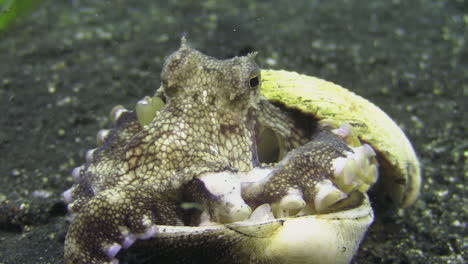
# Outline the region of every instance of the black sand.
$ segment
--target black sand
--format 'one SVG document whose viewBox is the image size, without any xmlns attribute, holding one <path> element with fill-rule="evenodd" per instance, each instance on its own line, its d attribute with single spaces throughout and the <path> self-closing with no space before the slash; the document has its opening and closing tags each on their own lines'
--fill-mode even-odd
<svg viewBox="0 0 468 264">
<path fill-rule="evenodd" d="M 0 36 L 0 263 L 62 263 L 63 243 L 67 227 L 65 206 L 60 197 L 61 193 L 72 185 L 71 170 L 83 162 L 86 150 L 95 147 L 95 133 L 102 127 L 109 126 L 108 113 L 113 106 L 120 103 L 132 109 L 136 101 L 159 87 L 159 73 L 165 56 L 177 48 L 181 34 L 186 34 L 193 46 L 212 56 L 225 58 L 253 51 L 259 51 L 258 62 L 262 68 L 286 69 L 320 77 L 340 84 L 372 101 L 394 118 L 407 134 L 419 155 L 424 179 L 421 197 L 414 206 L 379 218 L 368 233 L 353 263 L 464 263 L 468 257 L 466 180 L 468 160 L 468 53 L 467 49 L 468 25 L 468 6 L 465 1 L 435 1 L 429 0 L 407 1 L 272 1 L 262 4 L 251 1 L 205 1 L 202 5 L 192 1 L 173 1 L 160 7 L 156 1 L 50 1 L 20 23 Z"/>
</svg>

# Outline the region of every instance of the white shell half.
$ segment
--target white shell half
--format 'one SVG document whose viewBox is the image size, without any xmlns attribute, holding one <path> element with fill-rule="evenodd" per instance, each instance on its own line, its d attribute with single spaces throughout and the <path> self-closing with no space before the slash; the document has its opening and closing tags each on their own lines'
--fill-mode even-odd
<svg viewBox="0 0 468 264">
<path fill-rule="evenodd" d="M 157 239 L 171 238 L 172 244 L 185 245 L 189 248 L 193 246 L 189 241 L 199 241 L 205 238 L 218 239 L 215 243 L 223 244 L 227 241 L 236 241 L 231 247 L 235 254 L 231 257 L 245 259 L 245 263 L 305 264 L 327 264 L 350 263 L 374 217 L 373 212 L 366 194 L 359 194 L 363 196 L 361 204 L 355 208 L 333 213 L 303 216 L 299 217 L 268 220 L 256 222 L 254 219 L 223 225 L 189 227 L 185 226 L 170 226 L 156 225 L 157 231 L 152 238 Z M 260 216 L 255 219 L 262 219 Z M 224 259 L 229 264 L 229 260 Z"/>
</svg>

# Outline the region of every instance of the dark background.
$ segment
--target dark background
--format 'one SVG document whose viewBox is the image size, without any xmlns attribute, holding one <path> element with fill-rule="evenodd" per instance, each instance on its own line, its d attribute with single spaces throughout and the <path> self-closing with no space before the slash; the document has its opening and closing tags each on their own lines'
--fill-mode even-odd
<svg viewBox="0 0 468 264">
<path fill-rule="evenodd" d="M 468 149 L 467 129 L 468 65 L 467 39 L 468 35 L 468 4 L 464 1 L 399 0 L 387 1 L 350 0 L 336 1 L 303 0 L 297 1 L 172 1 L 162 4 L 157 1 L 85 1 L 48 1 L 13 27 L 0 34 L 0 263 L 62 263 L 63 243 L 67 227 L 65 207 L 60 197 L 61 193 L 72 185 L 71 170 L 83 162 L 86 150 L 95 147 L 95 135 L 101 127 L 110 126 L 108 113 L 114 105 L 122 104 L 130 108 L 143 96 L 152 94 L 159 85 L 159 73 L 165 56 L 177 48 L 182 34 L 186 34 L 192 46 L 212 56 L 226 58 L 258 50 L 258 63 L 263 68 L 285 69 L 323 78 L 342 85 L 373 102 L 393 117 L 407 134 L 419 155 L 423 174 L 423 184 L 420 198 L 414 206 L 378 218 L 370 230 L 353 263 L 464 263 L 468 256 L 467 220 L 468 214 L 466 189 Z"/>
</svg>

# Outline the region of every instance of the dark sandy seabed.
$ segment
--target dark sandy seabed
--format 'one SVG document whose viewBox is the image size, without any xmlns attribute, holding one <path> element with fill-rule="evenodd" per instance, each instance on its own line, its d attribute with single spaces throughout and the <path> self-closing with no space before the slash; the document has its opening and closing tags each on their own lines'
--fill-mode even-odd
<svg viewBox="0 0 468 264">
<path fill-rule="evenodd" d="M 420 157 L 424 180 L 420 199 L 410 208 L 379 216 L 368 233 L 353 263 L 464 263 L 468 260 L 466 171 L 468 155 L 467 109 L 468 101 L 468 5 L 466 1 L 397 0 L 391 1 L 350 0 L 346 1 L 236 1 L 172 1 L 164 5 L 156 1 L 75 1 L 49 1 L 21 22 L 0 36 L 0 263 L 62 263 L 63 244 L 67 226 L 65 205 L 61 200 L 61 193 L 72 185 L 71 170 L 83 162 L 86 150 L 95 147 L 95 133 L 102 127 L 110 126 L 108 113 L 113 106 L 119 104 L 132 108 L 137 100 L 152 93 L 159 85 L 159 73 L 165 56 L 177 48 L 182 34 L 186 34 L 193 46 L 212 56 L 226 58 L 258 50 L 258 63 L 263 68 L 285 69 L 319 77 L 338 83 L 372 101 L 393 117 L 408 135 Z"/>
</svg>

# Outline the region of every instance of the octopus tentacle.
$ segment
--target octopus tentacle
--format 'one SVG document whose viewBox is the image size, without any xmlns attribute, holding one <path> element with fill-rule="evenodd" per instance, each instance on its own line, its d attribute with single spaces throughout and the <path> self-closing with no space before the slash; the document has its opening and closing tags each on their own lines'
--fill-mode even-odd
<svg viewBox="0 0 468 264">
<path fill-rule="evenodd" d="M 280 218 L 298 214 L 307 207 L 307 212 L 323 213 L 331 206 L 348 197 L 351 192 L 356 190 L 364 193 L 377 179 L 377 171 L 375 153 L 369 145 L 354 147 L 349 146 L 343 138 L 327 131 L 319 131 L 313 136 L 312 141 L 288 153 L 284 159 L 275 167 L 263 174 L 254 184 L 246 185 L 243 191 L 246 199 L 250 204 L 259 205 L 259 203 L 267 203 L 272 204 L 273 211 L 276 217 Z"/>
<path fill-rule="evenodd" d="M 228 171 L 222 171 L 224 172 L 209 173 L 205 173 L 199 176 L 186 185 L 184 191 L 184 200 L 199 203 L 202 207 L 202 218 L 200 225 L 207 225 L 211 223 L 228 223 L 247 220 L 252 212 L 251 208 L 247 205 L 241 195 L 241 181 L 239 176 L 236 172 Z"/>
<path fill-rule="evenodd" d="M 136 240 L 151 238 L 157 231 L 156 224 L 178 226 L 183 225 L 182 218 L 182 212 L 176 202 L 160 195 L 151 186 L 131 186 L 111 189 L 100 193 L 87 203 L 83 207 L 70 226 L 65 244 L 65 257 L 66 263 L 90 263 L 94 264 L 109 263 L 118 263 L 116 256 L 120 249 L 130 247 Z"/>
</svg>

